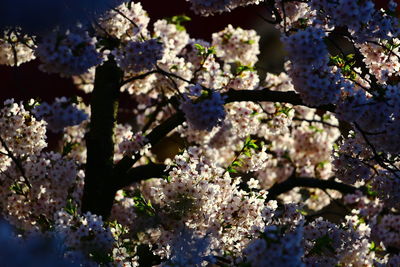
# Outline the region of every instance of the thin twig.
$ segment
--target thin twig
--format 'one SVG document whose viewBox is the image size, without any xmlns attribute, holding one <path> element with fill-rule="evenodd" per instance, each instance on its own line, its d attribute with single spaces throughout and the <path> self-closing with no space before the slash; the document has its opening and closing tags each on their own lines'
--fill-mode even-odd
<svg viewBox="0 0 400 267">
<path fill-rule="evenodd" d="M 15 163 L 21 174 L 24 179 L 25 184 L 30 188 L 32 187 L 27 178 L 25 174 L 25 171 L 19 159 L 13 155 L 12 151 L 9 149 L 6 143 L 2 137 L 0 135 L 0 141 L 3 147 L 6 151 L 7 152 L 7 156 L 9 156 L 13 161 Z"/>
</svg>

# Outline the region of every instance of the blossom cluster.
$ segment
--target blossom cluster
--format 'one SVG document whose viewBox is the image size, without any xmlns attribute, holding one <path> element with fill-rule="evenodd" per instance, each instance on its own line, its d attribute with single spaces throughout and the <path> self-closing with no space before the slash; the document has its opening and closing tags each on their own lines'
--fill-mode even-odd
<svg viewBox="0 0 400 267">
<path fill-rule="evenodd" d="M 55 232 L 63 241 L 67 251 L 64 256 L 72 262 L 79 264 L 84 264 L 88 266 L 96 266 L 96 262 L 88 256 L 97 257 L 106 257 L 110 252 L 113 246 L 114 237 L 113 236 L 110 227 L 105 227 L 101 217 L 90 213 L 90 212 L 80 215 L 71 215 L 66 212 L 60 211 L 55 215 L 56 219 L 55 224 Z"/>
<path fill-rule="evenodd" d="M 35 51 L 36 56 L 40 59 L 42 63 L 39 68 L 44 72 L 53 73 L 58 73 L 65 76 L 79 75 L 85 73 L 88 69 L 101 63 L 102 62 L 102 58 L 101 54 L 97 52 L 95 45 L 96 39 L 89 36 L 88 32 L 78 26 L 76 29 L 66 31 L 65 33 L 56 32 L 52 32 L 45 36 Z"/>
<path fill-rule="evenodd" d="M 54 102 L 51 105 L 46 102 L 44 102 L 39 105 L 34 107 L 32 111 L 36 118 L 40 120 L 45 120 L 47 123 L 47 128 L 51 131 L 56 133 L 63 131 L 64 128 L 70 126 L 79 125 L 80 123 L 88 118 L 88 115 L 83 111 L 79 109 L 75 103 L 71 103 L 67 98 L 63 97 L 59 98 L 56 98 Z"/>
<path fill-rule="evenodd" d="M 239 62 L 244 65 L 254 65 L 257 60 L 257 56 L 259 53 L 259 37 L 254 30 L 244 30 L 240 28 L 234 29 L 232 25 L 228 25 L 224 30 L 219 32 L 212 35 L 212 45 L 216 48 L 217 52 L 217 56 L 221 58 L 226 62 Z"/>
<path fill-rule="evenodd" d="M 31 37 L 27 36 L 22 36 L 22 34 L 17 31 L 15 32 L 9 31 L 5 31 L 3 36 L 0 39 L 0 65 L 18 66 L 23 63 L 28 62 L 35 59 L 34 49 L 35 45 Z"/>
<path fill-rule="evenodd" d="M 38 153 L 47 145 L 46 141 L 46 122 L 42 120 L 37 120 L 25 107 L 23 103 L 15 103 L 13 99 L 4 101 L 4 105 L 0 111 L 0 125 L 1 131 L 0 135 L 1 139 L 1 149 L 3 153 L 12 153 L 16 156 L 24 156 Z"/>
<path fill-rule="evenodd" d="M 123 3 L 115 8 L 109 11 L 105 14 L 99 18 L 98 23 L 96 29 L 99 35 L 108 37 L 109 36 L 116 38 L 121 39 L 121 41 L 134 40 L 141 35 L 147 35 L 147 26 L 150 20 L 147 14 L 143 9 L 140 3 Z"/>
<path fill-rule="evenodd" d="M 255 239 L 245 248 L 244 253 L 246 257 L 246 262 L 251 264 L 251 266 L 259 267 L 264 266 L 304 266 L 301 258 L 303 257 L 304 251 L 302 244 L 303 226 L 299 225 L 294 231 L 290 231 L 286 233 L 279 233 L 282 231 L 277 227 L 273 226 L 266 228 L 265 232 L 263 232 L 260 238 Z M 267 258 L 266 255 L 270 255 Z"/>
<path fill-rule="evenodd" d="M 193 128 L 199 130 L 205 130 L 210 131 L 214 127 L 221 123 L 225 116 L 225 111 L 223 106 L 224 102 L 223 98 L 220 93 L 216 92 L 211 92 L 209 96 L 204 99 L 199 98 L 195 100 L 192 100 L 188 97 L 182 102 L 180 107 L 184 113 L 189 125 Z"/>
<path fill-rule="evenodd" d="M 113 55 L 115 56 L 117 62 L 119 67 L 124 70 L 128 70 L 137 73 L 144 71 L 153 69 L 156 61 L 162 58 L 163 46 L 154 39 L 151 39 L 143 42 L 137 41 L 132 41 L 127 43 L 122 49 L 114 51 Z"/>
<path fill-rule="evenodd" d="M 347 218 L 350 222 L 345 226 L 341 228 L 335 224 L 325 221 L 320 218 L 308 225 L 304 226 L 305 245 L 307 256 L 304 262 L 308 265 L 323 265 L 330 266 L 339 263 L 346 265 L 371 265 L 373 262 L 374 252 L 370 253 L 368 237 L 371 231 L 366 223 L 352 223 L 351 218 Z"/>
<path fill-rule="evenodd" d="M 199 238 L 209 239 L 209 246 L 216 254 L 226 250 L 236 254 L 249 242 L 248 238 L 243 239 L 240 233 L 246 233 L 245 236 L 254 236 L 258 230 L 262 230 L 265 223 L 270 222 L 276 207 L 276 201 L 265 202 L 266 192 L 262 191 L 258 193 L 241 190 L 236 186 L 240 183 L 240 179 L 233 180 L 231 185 L 232 179 L 227 172 L 208 161 L 202 154 L 201 150 L 192 146 L 188 151 L 175 157 L 174 162 L 175 166 L 171 167 L 168 176 L 168 180 L 160 180 L 149 185 L 144 184 L 143 192 L 145 197 L 151 201 L 156 215 L 161 217 L 162 225 L 152 231 L 159 236 L 157 240 L 162 246 L 158 253 L 164 257 L 169 257 L 173 251 L 170 250 L 177 235 L 181 235 L 180 228 L 170 230 L 170 225 L 185 225 L 196 232 Z"/>
<path fill-rule="evenodd" d="M 325 44 L 323 40 L 325 33 L 320 29 L 310 27 L 304 30 L 301 30 L 294 34 L 288 37 L 284 37 L 283 41 L 289 54 L 290 63 L 288 72 L 292 79 L 292 82 L 295 88 L 300 94 L 304 102 L 312 106 L 334 103 L 338 101 L 342 85 L 345 82 L 339 71 L 334 71 L 328 64 L 328 52 Z"/>
<path fill-rule="evenodd" d="M 396 5 L 392 0 L 386 9 L 378 10 L 372 0 L 326 0 L 292 1 L 264 1 L 269 13 L 265 20 L 273 23 L 286 52 L 286 60 L 279 73 L 265 72 L 258 60 L 263 51 L 257 32 L 229 25 L 206 40 L 192 38 L 183 24 L 191 18 L 183 15 L 152 21 L 140 3 L 124 1 L 112 4 L 107 12 L 95 14 L 95 20 L 68 27 L 62 25 L 33 37 L 22 34 L 24 28 L 6 29 L 0 40 L 0 64 L 16 66 L 38 57 L 41 70 L 71 78 L 77 87 L 90 96 L 91 111 L 82 101 L 75 102 L 64 97 L 48 102 L 6 100 L 0 108 L 0 217 L 15 229 L 0 224 L 0 241 L 11 245 L 0 253 L 0 258 L 11 249 L 23 255 L 19 263 L 15 256 L 6 260 L 15 265 L 38 261 L 31 247 L 43 248 L 43 240 L 53 240 L 43 251 L 42 266 L 371 266 L 398 266 L 400 261 L 400 204 L 400 137 L 399 23 L 395 13 Z M 264 2 L 257 0 L 188 0 L 196 14 L 213 15 L 239 7 Z M 97 103 L 104 87 L 119 98 L 120 108 L 115 101 L 111 103 L 114 114 L 103 114 L 113 120 L 90 120 L 91 112 L 108 112 Z M 47 132 L 59 133 L 59 145 L 46 145 Z M 86 147 L 86 139 L 96 135 L 107 141 Z M 113 88 L 106 86 L 102 72 L 108 65 Z M 94 176 L 93 167 L 108 171 Z M 98 125 L 102 132 L 93 132 Z M 92 191 L 98 199 L 90 198 Z"/>
<path fill-rule="evenodd" d="M 252 4 L 258 4 L 264 1 L 262 0 L 186 0 L 191 3 L 191 7 L 193 11 L 204 16 L 213 15 L 217 13 L 223 13 L 221 12 L 231 11 L 231 10 L 240 6 L 244 6 Z"/>
<path fill-rule="evenodd" d="M 18 227 L 29 231 L 49 228 L 54 220 L 54 213 L 66 206 L 68 199 L 72 200 L 75 202 L 79 201 L 82 189 L 77 182 L 77 169 L 75 164 L 70 160 L 66 160 L 59 154 L 53 152 L 45 153 L 29 156 L 19 168 L 14 161 L 9 168 L 0 175 L 0 179 L 2 186 L 11 188 L 11 190 L 1 190 L 2 208 L 5 218 L 13 224 Z M 42 217 L 42 221 L 38 221 L 38 216 Z"/>
</svg>

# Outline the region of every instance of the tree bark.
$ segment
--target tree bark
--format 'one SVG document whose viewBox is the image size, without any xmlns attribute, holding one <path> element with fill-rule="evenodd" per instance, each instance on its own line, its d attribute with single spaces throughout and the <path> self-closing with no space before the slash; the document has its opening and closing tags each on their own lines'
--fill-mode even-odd
<svg viewBox="0 0 400 267">
<path fill-rule="evenodd" d="M 113 59 L 110 59 L 96 69 L 94 88 L 91 101 L 91 115 L 90 128 L 86 137 L 87 153 L 87 158 L 85 182 L 84 191 L 82 201 L 82 212 L 90 212 L 101 216 L 105 219 L 109 216 L 113 202 L 116 190 L 113 180 L 113 166 L 114 144 L 113 138 L 118 108 L 118 99 L 122 77 L 122 73 Z"/>
</svg>

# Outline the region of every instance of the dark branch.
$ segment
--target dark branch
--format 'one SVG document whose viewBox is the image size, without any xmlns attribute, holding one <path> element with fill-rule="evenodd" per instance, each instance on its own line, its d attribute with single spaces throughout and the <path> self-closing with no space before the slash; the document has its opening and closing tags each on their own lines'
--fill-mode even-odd
<svg viewBox="0 0 400 267">
<path fill-rule="evenodd" d="M 117 189 L 121 189 L 134 183 L 135 183 L 152 178 L 161 178 L 165 175 L 168 175 L 168 171 L 166 170 L 167 166 L 163 164 L 147 164 L 149 165 L 144 165 L 133 168 L 128 171 L 122 178 L 118 179 L 117 186 L 116 184 Z"/>
<path fill-rule="evenodd" d="M 340 192 L 344 194 L 349 194 L 354 193 L 358 190 L 365 192 L 365 187 L 358 188 L 331 180 L 324 180 L 315 178 L 303 177 L 293 177 L 295 178 L 290 178 L 285 181 L 281 183 L 278 183 L 272 186 L 268 191 L 268 200 L 276 199 L 279 195 L 287 192 L 297 187 L 302 187 L 317 188 L 325 190 L 328 189 L 332 189 Z"/>
<path fill-rule="evenodd" d="M 388 163 L 394 168 L 390 168 L 387 164 L 386 166 L 385 160 L 381 157 L 381 155 L 377 150 L 376 148 L 371 142 L 367 136 L 366 132 L 360 127 L 358 123 L 354 123 L 355 128 L 360 132 L 363 138 L 366 143 L 371 149 L 373 154 L 374 154 L 376 162 L 384 169 L 385 169 L 391 172 L 396 178 L 400 178 L 397 172 L 399 171 L 398 166 L 397 168 L 394 164 Z"/>
<path fill-rule="evenodd" d="M 178 111 L 177 113 L 173 115 L 168 119 L 153 129 L 151 133 L 149 133 L 146 137 L 148 141 L 147 143 L 152 145 L 152 146 L 156 144 L 170 132 L 180 125 L 184 122 L 184 116 L 182 112 Z M 133 157 L 128 156 L 124 156 L 115 166 L 114 171 L 117 177 L 124 177 L 125 173 L 127 173 L 130 168 L 135 164 L 140 157 L 140 153 L 136 153 Z"/>
<path fill-rule="evenodd" d="M 155 70 L 153 70 L 148 72 L 129 78 L 126 80 L 122 81 L 120 86 L 122 87 L 124 85 L 133 81 L 143 79 L 152 74 L 157 73 L 157 71 Z"/>
<path fill-rule="evenodd" d="M 264 102 L 271 102 L 290 103 L 288 104 L 307 106 L 301 99 L 300 95 L 293 91 L 282 92 L 280 91 L 273 91 L 267 88 L 260 90 L 230 90 L 224 94 L 227 98 L 225 100 L 226 103 L 243 101 Z M 314 108 L 320 109 L 322 110 L 334 112 L 336 107 L 333 105 L 321 105 L 323 106 L 311 107 Z"/>
</svg>

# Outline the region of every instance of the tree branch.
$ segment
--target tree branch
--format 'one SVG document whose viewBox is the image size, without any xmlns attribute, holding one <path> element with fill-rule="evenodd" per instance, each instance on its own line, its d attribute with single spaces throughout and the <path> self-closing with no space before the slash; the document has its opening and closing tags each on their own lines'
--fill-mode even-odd
<svg viewBox="0 0 400 267">
<path fill-rule="evenodd" d="M 128 83 L 129 83 L 136 80 L 143 79 L 152 74 L 157 73 L 156 69 L 151 71 L 147 72 L 127 79 L 127 80 L 122 81 L 120 85 L 121 87 Z"/>
<path fill-rule="evenodd" d="M 326 189 L 332 189 L 340 192 L 344 194 L 349 194 L 354 193 L 358 190 L 364 192 L 367 190 L 363 187 L 358 188 L 347 184 L 341 183 L 331 180 L 324 180 L 315 178 L 303 177 L 294 177 L 290 178 L 283 182 L 274 184 L 268 191 L 268 195 L 267 199 L 269 200 L 276 199 L 279 195 L 287 192 L 297 187 L 302 187 L 317 188 L 325 190 Z"/>
<path fill-rule="evenodd" d="M 300 95 L 293 91 L 288 91 L 284 92 L 278 91 L 273 91 L 267 88 L 260 90 L 234 90 L 232 89 L 222 95 L 226 96 L 225 103 L 238 102 L 242 101 L 265 102 L 274 102 L 287 103 L 295 105 L 309 106 L 304 103 L 301 99 Z M 312 107 L 310 108 L 315 108 L 327 111 L 335 112 L 335 105 L 320 105 L 322 106 Z"/>
<path fill-rule="evenodd" d="M 169 175 L 167 169 L 166 171 L 167 165 L 161 164 L 147 164 L 149 165 L 144 165 L 133 168 L 130 169 L 122 178 L 118 179 L 117 184 L 116 186 L 118 190 L 135 183 L 152 178 L 161 178 L 165 175 Z"/>
<path fill-rule="evenodd" d="M 151 144 L 152 146 L 156 144 L 170 132 L 180 125 L 184 122 L 184 116 L 183 112 L 179 111 L 178 112 L 156 127 L 146 137 L 148 141 L 147 144 Z M 137 161 L 140 157 L 139 151 L 133 157 L 129 156 L 125 156 L 115 165 L 114 171 L 118 177 L 123 177 L 128 171 Z"/>
<path fill-rule="evenodd" d="M 260 90 L 230 90 L 222 95 L 226 95 L 225 103 L 244 101 L 265 102 L 272 102 L 289 103 L 295 105 L 301 105 L 306 106 L 296 92 L 292 91 L 287 92 L 273 91 L 267 88 Z M 183 123 L 185 120 L 183 112 L 179 110 L 168 119 L 153 129 L 146 137 L 148 140 L 147 144 L 155 145 L 170 132 Z M 132 157 L 126 156 L 117 163 L 114 169 L 117 177 L 123 177 L 128 171 L 137 161 L 141 157 L 138 153 Z M 334 111 L 334 105 L 323 105 L 316 108 L 328 111 Z M 176 97 L 173 97 L 170 101 L 177 102 Z"/>
</svg>

